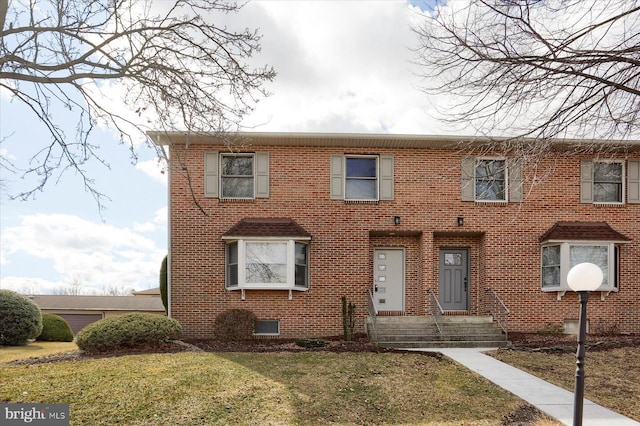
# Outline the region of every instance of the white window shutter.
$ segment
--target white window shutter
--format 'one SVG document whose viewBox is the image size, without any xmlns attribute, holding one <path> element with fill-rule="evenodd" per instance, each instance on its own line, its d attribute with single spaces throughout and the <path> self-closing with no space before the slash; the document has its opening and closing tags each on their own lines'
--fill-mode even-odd
<svg viewBox="0 0 640 426">
<path fill-rule="evenodd" d="M 255 198 L 269 198 L 269 152 L 255 152 Z"/>
<path fill-rule="evenodd" d="M 461 201 L 475 201 L 475 169 L 476 157 L 463 157 L 461 163 Z"/>
<path fill-rule="evenodd" d="M 593 163 L 591 160 L 587 160 L 583 159 L 580 164 L 580 203 L 593 203 Z"/>
<path fill-rule="evenodd" d="M 204 163 L 204 196 L 208 198 L 219 198 L 219 159 L 217 151 L 210 151 L 205 153 Z"/>
<path fill-rule="evenodd" d="M 512 202 L 523 202 L 523 184 L 522 163 L 515 159 L 511 159 L 507 160 L 508 174 L 508 179 L 509 201 Z"/>
<path fill-rule="evenodd" d="M 330 164 L 330 199 L 344 199 L 344 156 L 340 154 L 331 155 Z"/>
<path fill-rule="evenodd" d="M 380 172 L 379 180 L 380 190 L 380 200 L 394 200 L 394 160 L 393 156 L 385 155 L 380 156 Z"/>
<path fill-rule="evenodd" d="M 627 202 L 629 203 L 636 204 L 640 203 L 640 160 L 629 160 L 627 167 L 627 189 L 628 193 Z"/>
</svg>

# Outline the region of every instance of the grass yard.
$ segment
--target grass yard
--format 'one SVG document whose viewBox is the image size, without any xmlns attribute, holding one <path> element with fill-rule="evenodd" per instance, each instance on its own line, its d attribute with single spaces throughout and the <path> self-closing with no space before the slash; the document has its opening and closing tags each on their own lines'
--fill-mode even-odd
<svg viewBox="0 0 640 426">
<path fill-rule="evenodd" d="M 71 425 L 227 425 L 315 425 L 324 424 L 357 425 L 499 425 L 504 417 L 522 405 L 522 401 L 448 359 L 409 353 L 338 353 L 318 352 L 289 353 L 204 353 L 183 352 L 174 354 L 149 354 L 25 365 L 0 365 L 0 401 L 19 402 L 70 403 Z M 541 424 L 556 424 L 542 420 Z"/>
<path fill-rule="evenodd" d="M 35 358 L 67 352 L 77 350 L 78 348 L 75 342 L 51 342 L 37 341 L 23 346 L 0 346 L 0 363 L 6 363 L 22 359 Z"/>
<path fill-rule="evenodd" d="M 627 347 L 602 351 L 587 351 L 585 361 L 585 398 L 640 422 L 640 347 L 636 346 Z M 564 353 L 560 354 L 523 351 L 500 350 L 489 353 L 496 358 L 570 391 L 574 390 L 576 363 L 575 353 Z"/>
</svg>

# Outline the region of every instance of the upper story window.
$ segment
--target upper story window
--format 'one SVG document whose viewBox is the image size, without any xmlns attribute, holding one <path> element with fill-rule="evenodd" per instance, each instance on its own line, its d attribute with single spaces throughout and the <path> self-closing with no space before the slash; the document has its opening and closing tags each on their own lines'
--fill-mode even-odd
<svg viewBox="0 0 640 426">
<path fill-rule="evenodd" d="M 507 175 L 506 160 L 502 159 L 485 159 L 481 158 L 476 160 L 475 171 L 475 199 L 478 201 L 507 201 L 507 195 L 506 191 L 507 181 Z"/>
<path fill-rule="evenodd" d="M 625 169 L 623 161 L 616 161 L 581 160 L 581 192 L 580 197 L 582 203 L 596 203 L 619 204 L 624 203 Z"/>
<path fill-rule="evenodd" d="M 244 199 L 269 198 L 269 152 L 243 153 L 220 153 L 216 151 L 205 152 L 204 183 L 204 191 L 205 197 L 227 199 Z"/>
<path fill-rule="evenodd" d="M 634 204 L 640 203 L 640 160 L 600 160 L 582 159 L 580 165 L 580 202 L 598 204 L 623 204 L 627 203 Z"/>
<path fill-rule="evenodd" d="M 502 158 L 482 157 L 463 157 L 461 175 L 461 201 L 494 202 L 522 202 L 522 165 L 515 161 Z"/>
<path fill-rule="evenodd" d="M 345 156 L 346 169 L 345 178 L 345 199 L 352 200 L 378 200 L 378 157 L 357 157 Z"/>
<path fill-rule="evenodd" d="M 234 155 L 222 154 L 220 159 L 221 161 L 221 182 L 222 198 L 254 198 L 254 155 Z"/>
<path fill-rule="evenodd" d="M 593 194 L 594 202 L 619 203 L 623 203 L 623 186 L 624 166 L 623 162 L 617 161 L 597 161 L 593 163 Z"/>
<path fill-rule="evenodd" d="M 330 173 L 331 177 L 330 184 L 330 199 L 341 199 L 349 201 L 366 201 L 393 200 L 394 186 L 394 165 L 392 156 L 364 155 L 337 155 L 331 155 Z"/>
</svg>

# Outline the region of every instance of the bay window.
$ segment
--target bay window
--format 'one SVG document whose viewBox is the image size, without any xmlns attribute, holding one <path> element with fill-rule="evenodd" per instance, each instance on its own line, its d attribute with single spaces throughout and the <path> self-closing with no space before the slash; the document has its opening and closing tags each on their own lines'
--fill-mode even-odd
<svg viewBox="0 0 640 426">
<path fill-rule="evenodd" d="M 592 263 L 600 267 L 603 273 L 603 281 L 598 291 L 618 291 L 618 247 L 612 242 L 588 242 L 584 241 L 576 242 L 567 241 L 542 246 L 542 264 L 541 279 L 543 291 L 564 291 L 569 290 L 566 279 L 569 271 L 572 267 L 580 263 L 587 262 Z"/>
<path fill-rule="evenodd" d="M 242 239 L 226 242 L 226 289 L 268 289 L 272 290 L 283 289 L 307 290 L 309 286 L 308 269 L 308 242 L 274 238 L 266 240 L 246 240 Z"/>
</svg>

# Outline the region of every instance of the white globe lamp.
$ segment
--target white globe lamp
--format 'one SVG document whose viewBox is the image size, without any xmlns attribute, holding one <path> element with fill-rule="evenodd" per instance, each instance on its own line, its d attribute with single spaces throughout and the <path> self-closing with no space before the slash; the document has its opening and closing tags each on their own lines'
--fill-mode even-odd
<svg viewBox="0 0 640 426">
<path fill-rule="evenodd" d="M 571 268 L 567 276 L 567 285 L 574 291 L 595 291 L 602 283 L 604 277 L 601 268 L 594 264 L 586 262 L 578 264 Z"/>
</svg>

